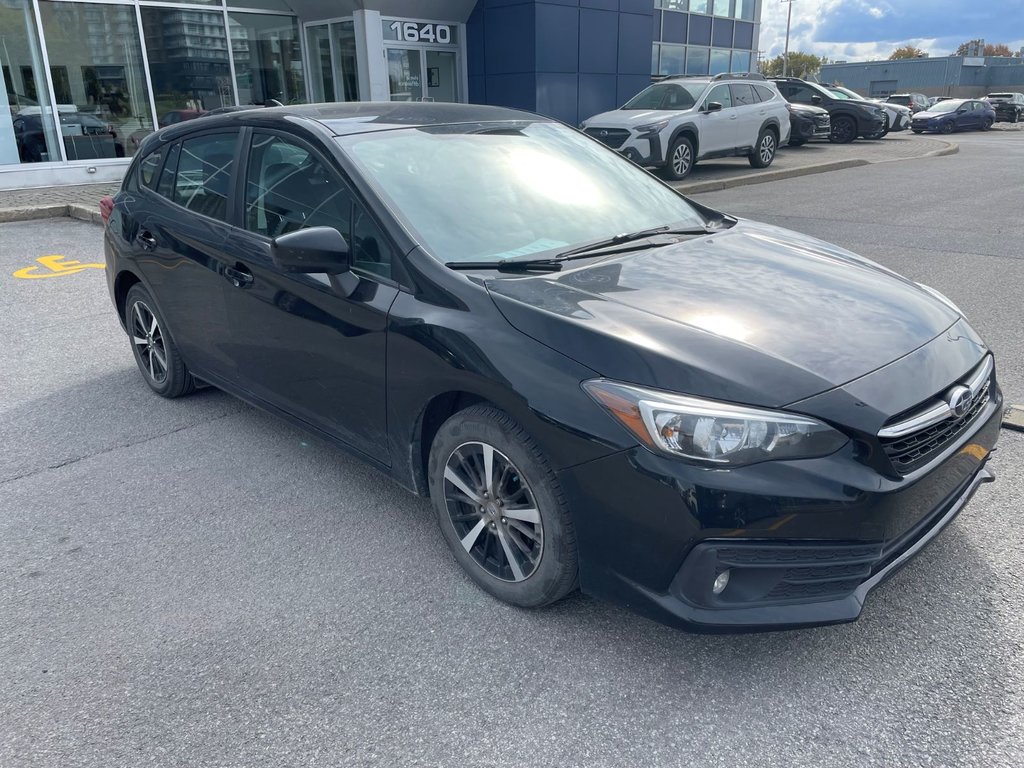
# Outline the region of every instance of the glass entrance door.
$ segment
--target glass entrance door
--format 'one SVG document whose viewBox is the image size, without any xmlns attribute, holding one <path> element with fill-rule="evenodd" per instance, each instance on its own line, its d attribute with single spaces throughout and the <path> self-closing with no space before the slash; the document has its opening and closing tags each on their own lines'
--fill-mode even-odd
<svg viewBox="0 0 1024 768">
<path fill-rule="evenodd" d="M 307 25 L 306 30 L 311 85 L 311 100 L 315 102 L 359 101 L 354 25 L 351 20 Z"/>
<path fill-rule="evenodd" d="M 458 52 L 452 50 L 421 48 L 401 48 L 387 47 L 387 58 L 390 95 L 391 101 L 424 101 L 459 102 Z"/>
</svg>

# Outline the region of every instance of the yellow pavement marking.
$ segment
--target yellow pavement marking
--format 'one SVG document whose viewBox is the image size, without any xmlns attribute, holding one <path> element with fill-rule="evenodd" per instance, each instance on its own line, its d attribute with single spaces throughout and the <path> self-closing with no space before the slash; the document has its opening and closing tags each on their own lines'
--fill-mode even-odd
<svg viewBox="0 0 1024 768">
<path fill-rule="evenodd" d="M 68 260 L 62 255 L 47 255 L 36 259 L 37 264 L 20 269 L 13 273 L 14 278 L 28 279 L 47 278 L 74 274 L 92 268 L 105 269 L 105 263 L 84 263 L 74 260 Z"/>
</svg>

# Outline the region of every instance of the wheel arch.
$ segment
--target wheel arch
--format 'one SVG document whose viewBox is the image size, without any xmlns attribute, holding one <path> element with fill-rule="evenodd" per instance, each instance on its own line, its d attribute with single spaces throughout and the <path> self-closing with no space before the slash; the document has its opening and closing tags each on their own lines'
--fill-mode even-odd
<svg viewBox="0 0 1024 768">
<path fill-rule="evenodd" d="M 124 319 L 127 297 L 128 293 L 133 286 L 139 284 L 145 285 L 138 274 L 128 269 L 122 269 L 115 278 L 113 292 L 115 305 L 122 328 L 126 328 Z"/>
<path fill-rule="evenodd" d="M 493 400 L 479 393 L 462 389 L 446 391 L 436 394 L 425 403 L 416 421 L 409 447 L 409 475 L 412 485 L 412 489 L 418 496 L 429 497 L 429 487 L 427 471 L 431 446 L 438 431 L 447 419 L 462 410 L 474 405 L 484 404 L 507 410 Z"/>
<path fill-rule="evenodd" d="M 672 146 L 679 137 L 685 135 L 690 141 L 693 146 L 694 156 L 695 160 L 699 158 L 700 152 L 700 146 L 699 131 L 696 124 L 688 122 L 676 128 L 672 133 L 665 149 L 665 159 L 666 165 L 669 161 L 669 156 Z"/>
</svg>

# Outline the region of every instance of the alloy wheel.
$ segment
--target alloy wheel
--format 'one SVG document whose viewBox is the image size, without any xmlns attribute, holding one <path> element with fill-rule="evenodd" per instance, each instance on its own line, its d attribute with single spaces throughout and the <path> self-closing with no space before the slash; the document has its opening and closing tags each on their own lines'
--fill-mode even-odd
<svg viewBox="0 0 1024 768">
<path fill-rule="evenodd" d="M 775 154 L 775 143 L 774 136 L 770 133 L 766 133 L 761 140 L 759 148 L 759 153 L 761 162 L 766 165 L 770 164 Z"/>
<path fill-rule="evenodd" d="M 673 170 L 677 176 L 683 177 L 688 172 L 692 159 L 691 151 L 688 145 L 684 143 L 680 143 L 673 152 L 672 159 Z"/>
<path fill-rule="evenodd" d="M 518 582 L 526 580 L 536 571 L 543 553 L 543 525 L 535 497 L 525 478 L 509 458 L 489 444 L 481 442 L 467 442 L 456 448 L 446 462 L 444 474 L 444 496 L 449 518 L 463 548 L 485 572 L 503 581 Z"/>
<path fill-rule="evenodd" d="M 143 301 L 136 301 L 132 307 L 131 320 L 131 335 L 144 370 L 154 383 L 161 384 L 167 379 L 167 355 L 163 334 L 156 317 L 152 310 Z"/>
</svg>

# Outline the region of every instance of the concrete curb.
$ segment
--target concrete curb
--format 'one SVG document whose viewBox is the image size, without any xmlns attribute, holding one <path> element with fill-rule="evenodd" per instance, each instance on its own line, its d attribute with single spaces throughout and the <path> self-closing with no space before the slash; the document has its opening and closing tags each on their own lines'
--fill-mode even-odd
<svg viewBox="0 0 1024 768">
<path fill-rule="evenodd" d="M 686 184 L 685 182 L 671 184 L 675 189 L 686 194 L 695 194 L 722 190 L 737 187 L 827 172 L 872 164 L 872 162 L 864 159 L 851 159 L 817 164 L 784 170 L 766 171 L 741 175 L 719 180 Z"/>
<path fill-rule="evenodd" d="M 68 205 L 46 205 L 44 206 L 10 208 L 0 209 L 0 223 L 43 219 L 59 217 L 63 217 L 68 215 Z"/>
<path fill-rule="evenodd" d="M 1004 413 L 1002 427 L 1005 428 L 1024 432 L 1024 406 L 1016 405 L 1008 405 Z"/>
</svg>

